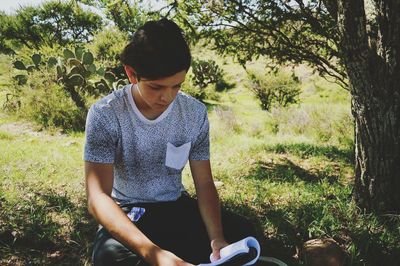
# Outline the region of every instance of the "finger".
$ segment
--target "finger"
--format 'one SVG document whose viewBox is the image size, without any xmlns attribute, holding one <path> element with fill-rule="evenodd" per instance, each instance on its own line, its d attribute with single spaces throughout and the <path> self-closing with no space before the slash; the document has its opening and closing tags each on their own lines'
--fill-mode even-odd
<svg viewBox="0 0 400 266">
<path fill-rule="evenodd" d="M 213 249 L 213 250 L 212 254 L 213 260 L 217 260 L 220 259 L 220 253 L 219 249 Z"/>
</svg>

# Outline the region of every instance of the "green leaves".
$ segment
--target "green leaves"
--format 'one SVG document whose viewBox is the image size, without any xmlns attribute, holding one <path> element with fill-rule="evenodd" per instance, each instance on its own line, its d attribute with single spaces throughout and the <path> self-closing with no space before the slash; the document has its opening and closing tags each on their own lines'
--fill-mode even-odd
<svg viewBox="0 0 400 266">
<path fill-rule="evenodd" d="M 193 84 L 203 89 L 209 84 L 215 84 L 223 80 L 223 72 L 221 68 L 217 65 L 215 61 L 211 60 L 203 61 L 205 60 L 198 60 L 194 59 L 192 63 L 193 79 Z"/>
<path fill-rule="evenodd" d="M 66 69 L 64 65 L 57 65 L 56 68 L 57 76 L 59 77 L 63 76 L 66 72 Z"/>
<path fill-rule="evenodd" d="M 13 62 L 14 68 L 26 73 L 17 75 L 14 78 L 20 86 L 27 84 L 30 86 L 34 83 L 28 81 L 36 76 L 32 75 L 37 71 L 43 72 L 50 72 L 48 83 L 53 82 L 59 84 L 65 92 L 69 94 L 79 109 L 86 110 L 85 96 L 89 95 L 97 97 L 102 94 L 109 93 L 113 90 L 119 89 L 126 84 L 126 80 L 122 78 L 118 67 L 110 68 L 96 67 L 93 53 L 80 47 L 76 47 L 73 49 L 64 49 L 62 57 L 56 57 L 52 56 L 46 59 L 43 55 L 36 53 L 31 56 L 32 63 L 28 66 L 21 60 L 17 60 Z M 100 81 L 95 81 L 98 77 L 101 76 Z M 113 71 L 120 74 L 118 76 Z"/>
<path fill-rule="evenodd" d="M 39 65 L 41 62 L 41 56 L 38 54 L 33 54 L 31 57 L 32 60 L 36 67 L 39 67 Z"/>
<path fill-rule="evenodd" d="M 93 64 L 94 60 L 93 54 L 90 52 L 85 52 L 83 55 L 83 60 L 82 60 L 84 64 L 88 65 Z"/>
<path fill-rule="evenodd" d="M 84 50 L 83 48 L 78 46 L 78 47 L 75 48 L 75 55 L 78 60 L 82 60 L 82 58 Z"/>
<path fill-rule="evenodd" d="M 67 60 L 71 58 L 75 58 L 75 55 L 72 51 L 68 49 L 64 49 L 63 53 L 65 61 L 66 60 Z"/>
<path fill-rule="evenodd" d="M 105 69 L 102 67 L 101 67 L 97 69 L 97 74 L 100 76 L 104 76 L 105 74 Z"/>
<path fill-rule="evenodd" d="M 95 83 L 96 88 L 100 91 L 98 92 L 107 92 L 111 91 L 111 89 L 109 85 L 107 84 L 106 80 L 102 79 L 100 81 L 96 82 Z"/>
<path fill-rule="evenodd" d="M 68 80 L 67 78 L 67 81 L 68 85 L 75 86 L 82 86 L 84 83 L 84 77 L 82 75 L 78 74 L 73 74 L 73 76 L 72 74 Z"/>
<path fill-rule="evenodd" d="M 52 47 L 57 44 L 63 46 L 73 43 L 86 43 L 103 25 L 101 16 L 85 8 L 84 9 L 74 1 L 47 1 L 41 5 L 29 6 L 22 6 L 16 10 L 15 14 L 2 14 L 0 17 L 0 33 L 1 37 L 0 44 L 0 49 L 10 53 L 10 48 L 9 43 L 17 44 L 17 47 L 22 46 L 38 49 L 43 46 L 48 46 Z M 77 54 L 77 58 L 82 59 Z"/>
<path fill-rule="evenodd" d="M 109 71 L 105 72 L 104 77 L 107 81 L 112 82 L 113 82 L 117 79 L 116 78 L 115 76 L 112 72 Z"/>
<path fill-rule="evenodd" d="M 63 51 L 64 59 L 67 60 L 68 64 L 77 65 L 82 64 L 89 65 L 93 64 L 94 60 L 93 54 L 87 50 L 86 53 L 82 47 L 76 47 L 75 49 L 75 53 L 68 49 L 66 49 Z"/>
<path fill-rule="evenodd" d="M 347 76 L 341 56 L 343 54 L 338 49 L 341 43 L 336 18 L 329 12 L 324 4 L 331 1 L 313 1 L 260 0 L 226 1 L 204 1 L 189 0 L 185 1 L 178 1 L 178 16 L 185 31 L 190 33 L 195 31 L 200 39 L 212 44 L 212 48 L 222 55 L 232 55 L 243 67 L 248 62 L 260 56 L 269 58 L 268 66 L 282 65 L 286 63 L 295 64 L 307 63 L 315 69 L 322 75 L 332 78 L 345 88 L 347 87 Z"/>
<path fill-rule="evenodd" d="M 17 79 L 18 85 L 22 85 L 26 84 L 28 79 L 27 75 L 17 75 L 13 77 L 16 81 Z"/>
<path fill-rule="evenodd" d="M 71 68 L 69 75 L 78 74 L 82 73 L 81 72 L 81 70 L 79 66 L 75 66 Z"/>
<path fill-rule="evenodd" d="M 26 70 L 26 66 L 25 65 L 22 61 L 18 60 L 13 63 L 13 64 L 16 69 L 21 70 Z"/>
<path fill-rule="evenodd" d="M 260 105 L 263 110 L 270 111 L 273 105 L 277 106 L 287 107 L 292 104 L 298 103 L 301 90 L 298 82 L 295 77 L 287 74 L 283 72 L 272 73 L 268 75 L 257 73 L 249 70 L 248 73 L 249 80 L 251 81 L 249 89 L 253 92 L 260 102 Z"/>
<path fill-rule="evenodd" d="M 81 61 L 77 60 L 79 59 L 73 58 L 69 58 L 67 61 L 67 63 L 71 66 L 79 66 L 81 65 Z"/>
<path fill-rule="evenodd" d="M 87 70 L 92 74 L 96 74 L 96 66 L 93 64 L 89 64 L 91 65 L 87 66 Z"/>
<path fill-rule="evenodd" d="M 57 59 L 54 57 L 49 57 L 48 61 L 47 62 L 48 67 L 50 68 L 54 67 L 57 63 Z"/>
</svg>

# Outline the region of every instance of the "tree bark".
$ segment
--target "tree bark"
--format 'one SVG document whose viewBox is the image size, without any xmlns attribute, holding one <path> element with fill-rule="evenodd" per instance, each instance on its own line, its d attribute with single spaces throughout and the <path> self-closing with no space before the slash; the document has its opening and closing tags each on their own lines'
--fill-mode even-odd
<svg viewBox="0 0 400 266">
<path fill-rule="evenodd" d="M 400 61 L 400 5 L 398 0 L 376 0 L 374 4 L 378 31 L 373 46 L 369 46 L 366 24 L 366 18 L 363 0 L 338 0 L 338 23 L 342 41 L 341 46 L 342 55 L 349 78 L 352 98 L 352 110 L 355 121 L 355 180 L 354 197 L 360 207 L 369 212 L 384 213 L 400 213 Z"/>
<path fill-rule="evenodd" d="M 400 213 L 400 158 L 399 129 L 400 121 L 399 117 L 400 111 L 399 105 L 389 104 L 383 100 L 379 100 L 373 103 L 367 99 L 353 101 L 353 110 L 356 125 L 355 132 L 356 147 L 355 176 L 355 183 L 354 196 L 359 206 L 368 211 L 373 211 L 379 213 Z"/>
</svg>

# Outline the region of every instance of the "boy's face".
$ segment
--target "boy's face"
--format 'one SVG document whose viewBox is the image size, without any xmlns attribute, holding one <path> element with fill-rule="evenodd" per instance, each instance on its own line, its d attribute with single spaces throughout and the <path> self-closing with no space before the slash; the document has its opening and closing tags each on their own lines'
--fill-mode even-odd
<svg viewBox="0 0 400 266">
<path fill-rule="evenodd" d="M 173 75 L 163 78 L 155 80 L 150 80 L 142 78 L 138 82 L 134 74 L 130 76 L 129 70 L 126 69 L 129 78 L 132 83 L 138 85 L 138 91 L 140 95 L 138 99 L 141 103 L 140 105 L 146 109 L 150 109 L 161 112 L 167 109 L 170 104 L 172 103 L 180 89 L 183 82 L 185 81 L 186 71 L 184 70 Z"/>
</svg>

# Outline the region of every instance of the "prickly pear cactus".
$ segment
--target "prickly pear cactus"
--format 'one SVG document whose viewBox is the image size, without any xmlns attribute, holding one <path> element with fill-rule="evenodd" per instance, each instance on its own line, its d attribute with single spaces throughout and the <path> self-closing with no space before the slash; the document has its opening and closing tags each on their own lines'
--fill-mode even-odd
<svg viewBox="0 0 400 266">
<path fill-rule="evenodd" d="M 111 68 L 97 67 L 94 61 L 94 57 L 91 52 L 80 47 L 76 47 L 72 50 L 68 49 L 64 49 L 61 57 L 49 57 L 45 59 L 39 54 L 36 53 L 31 56 L 31 63 L 27 64 L 20 60 L 16 60 L 13 64 L 15 69 L 23 71 L 25 73 L 20 73 L 14 77 L 19 86 L 29 83 L 29 74 L 35 71 L 52 71 L 55 77 L 54 81 L 61 85 L 66 92 L 68 92 L 71 98 L 80 109 L 87 110 L 85 96 L 88 95 L 97 97 L 103 94 L 109 93 L 122 87 L 128 83 L 126 77 L 123 72 L 114 70 L 122 67 Z M 100 80 L 97 79 L 100 75 Z"/>
<path fill-rule="evenodd" d="M 31 55 L 32 64 L 26 65 L 21 60 L 17 60 L 13 62 L 14 69 L 15 68 L 19 70 L 24 70 L 30 73 L 36 70 L 39 70 L 42 62 L 42 58 L 40 54 L 35 54 Z M 24 74 L 19 74 L 13 77 L 18 83 L 18 85 L 22 85 L 26 84 L 28 80 L 28 76 Z"/>
</svg>

